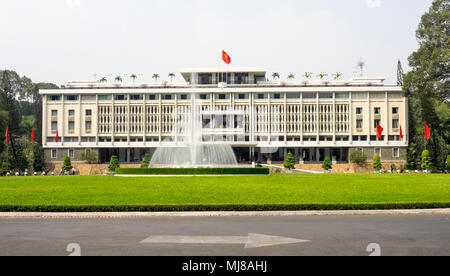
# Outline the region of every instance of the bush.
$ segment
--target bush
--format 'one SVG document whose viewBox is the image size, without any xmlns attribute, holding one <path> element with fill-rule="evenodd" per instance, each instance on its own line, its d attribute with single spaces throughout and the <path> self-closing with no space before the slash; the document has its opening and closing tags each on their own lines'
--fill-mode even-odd
<svg viewBox="0 0 450 276">
<path fill-rule="evenodd" d="M 289 152 L 284 163 L 284 166 L 285 168 L 290 170 L 295 169 L 295 159 L 294 155 L 290 152 Z"/>
<path fill-rule="evenodd" d="M 141 162 L 141 168 L 148 168 L 150 163 L 150 154 L 146 153 L 148 154 L 145 154 Z"/>
<path fill-rule="evenodd" d="M 329 157 L 326 157 L 322 165 L 322 168 L 325 170 L 331 170 L 332 168 L 332 163 Z"/>
<path fill-rule="evenodd" d="M 21 157 L 20 164 L 20 166 L 19 170 L 23 172 L 23 171 L 27 170 L 29 166 L 29 162 L 26 156 L 24 155 L 26 154 L 22 154 Z"/>
<path fill-rule="evenodd" d="M 121 175 L 268 175 L 270 172 L 269 168 L 121 168 L 116 168 L 115 173 Z"/>
<path fill-rule="evenodd" d="M 45 171 L 46 167 L 45 169 L 44 152 L 44 151 L 41 145 L 37 143 L 36 142 L 33 146 L 33 170 L 36 172 L 40 172 Z"/>
<path fill-rule="evenodd" d="M 431 155 L 429 151 L 428 150 L 424 150 L 422 154 L 422 169 L 425 170 L 429 170 L 431 169 L 433 164 L 432 163 Z"/>
<path fill-rule="evenodd" d="M 108 167 L 112 172 L 116 171 L 116 169 L 120 168 L 120 165 L 118 157 L 119 156 L 115 156 L 115 155 L 111 157 L 110 164 Z"/>
<path fill-rule="evenodd" d="M 5 176 L 8 172 L 8 164 L 5 162 L 0 162 L 0 176 Z"/>
<path fill-rule="evenodd" d="M 367 160 L 367 155 L 366 157 L 362 150 L 356 149 L 354 151 L 353 149 L 350 153 L 349 159 L 351 163 L 354 163 L 359 165 L 363 165 Z"/>
<path fill-rule="evenodd" d="M 89 164 L 97 164 L 98 162 L 98 157 L 97 152 L 90 149 L 88 149 L 83 153 L 81 155 L 81 160 L 89 162 L 87 163 Z"/>
<path fill-rule="evenodd" d="M 66 156 L 63 163 L 63 168 L 65 171 L 69 171 L 73 168 L 71 164 L 71 160 L 69 156 Z"/>
<path fill-rule="evenodd" d="M 450 171 L 450 155 L 448 155 L 446 161 L 446 170 L 449 171 Z"/>
<path fill-rule="evenodd" d="M 380 171 L 382 168 L 381 160 L 379 155 L 377 154 L 376 153 L 373 157 L 373 161 L 372 165 L 374 170 L 376 171 Z"/>
</svg>

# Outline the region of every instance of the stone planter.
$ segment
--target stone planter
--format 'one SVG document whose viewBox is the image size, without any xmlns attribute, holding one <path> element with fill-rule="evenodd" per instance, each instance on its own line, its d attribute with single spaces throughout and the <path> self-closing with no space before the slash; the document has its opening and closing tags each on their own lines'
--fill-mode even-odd
<svg viewBox="0 0 450 276">
<path fill-rule="evenodd" d="M 324 173 L 327 174 L 331 174 L 332 173 L 331 170 L 324 170 Z"/>
</svg>

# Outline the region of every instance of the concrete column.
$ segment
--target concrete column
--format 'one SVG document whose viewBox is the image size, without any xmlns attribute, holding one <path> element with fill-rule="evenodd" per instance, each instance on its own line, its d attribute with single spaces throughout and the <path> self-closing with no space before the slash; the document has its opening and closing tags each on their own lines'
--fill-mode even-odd
<svg viewBox="0 0 450 276">
<path fill-rule="evenodd" d="M 299 163 L 300 159 L 299 152 L 299 148 L 295 148 L 294 152 L 295 160 L 296 163 Z"/>
<path fill-rule="evenodd" d="M 320 148 L 316 148 L 316 162 L 320 162 Z"/>
<path fill-rule="evenodd" d="M 310 153 L 309 160 L 306 160 L 312 162 L 313 160 L 314 152 L 314 148 L 309 148 Z"/>
<path fill-rule="evenodd" d="M 130 159 L 131 151 L 130 149 L 126 149 L 126 153 L 127 155 L 126 159 L 126 163 L 130 163 L 131 157 Z"/>
</svg>

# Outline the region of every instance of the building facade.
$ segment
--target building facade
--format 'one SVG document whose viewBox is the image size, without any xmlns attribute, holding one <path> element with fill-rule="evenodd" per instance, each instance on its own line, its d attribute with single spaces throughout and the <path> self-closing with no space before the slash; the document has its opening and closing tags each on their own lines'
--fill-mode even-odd
<svg viewBox="0 0 450 276">
<path fill-rule="evenodd" d="M 320 163 L 328 156 L 336 163 L 348 163 L 351 149 L 362 149 L 370 161 L 375 152 L 381 155 L 382 162 L 405 163 L 408 144 L 408 104 L 401 87 L 384 85 L 382 78 L 355 78 L 350 81 L 334 82 L 271 82 L 267 80 L 265 70 L 256 69 L 206 70 L 185 70 L 181 73 L 186 83 L 179 85 L 166 82 L 159 84 L 135 84 L 87 82 L 68 82 L 64 89 L 40 90 L 43 100 L 43 142 L 47 162 L 60 162 L 68 155 L 75 161 L 81 161 L 83 153 L 88 149 L 98 154 L 100 163 L 108 163 L 112 155 L 117 155 L 122 163 L 138 163 L 145 153 L 153 153 L 157 147 L 180 147 L 183 126 L 192 112 L 192 105 L 199 106 L 202 118 L 202 134 L 204 143 L 229 143 L 234 149 L 238 162 L 245 163 L 253 161 L 282 161 L 288 152 L 292 152 L 299 164 Z M 382 139 L 377 138 L 377 124 L 384 128 Z"/>
</svg>

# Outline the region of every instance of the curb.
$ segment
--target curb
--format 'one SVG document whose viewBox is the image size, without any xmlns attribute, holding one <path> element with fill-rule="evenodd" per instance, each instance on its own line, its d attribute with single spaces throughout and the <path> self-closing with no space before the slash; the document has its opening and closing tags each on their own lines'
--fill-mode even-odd
<svg viewBox="0 0 450 276">
<path fill-rule="evenodd" d="M 349 211 L 285 211 L 263 212 L 126 212 L 120 213 L 116 212 L 106 213 L 39 213 L 35 212 L 29 213 L 12 212 L 8 213 L 0 213 L 0 219 L 17 218 L 30 218 L 53 219 L 65 219 L 69 218 L 92 219 L 104 218 L 109 219 L 134 218 L 187 217 L 267 217 L 312 216 L 352 216 L 361 215 L 365 216 L 374 215 L 450 215 L 450 209 L 424 209 L 420 210 L 363 210 L 357 211 L 353 210 Z"/>
</svg>

